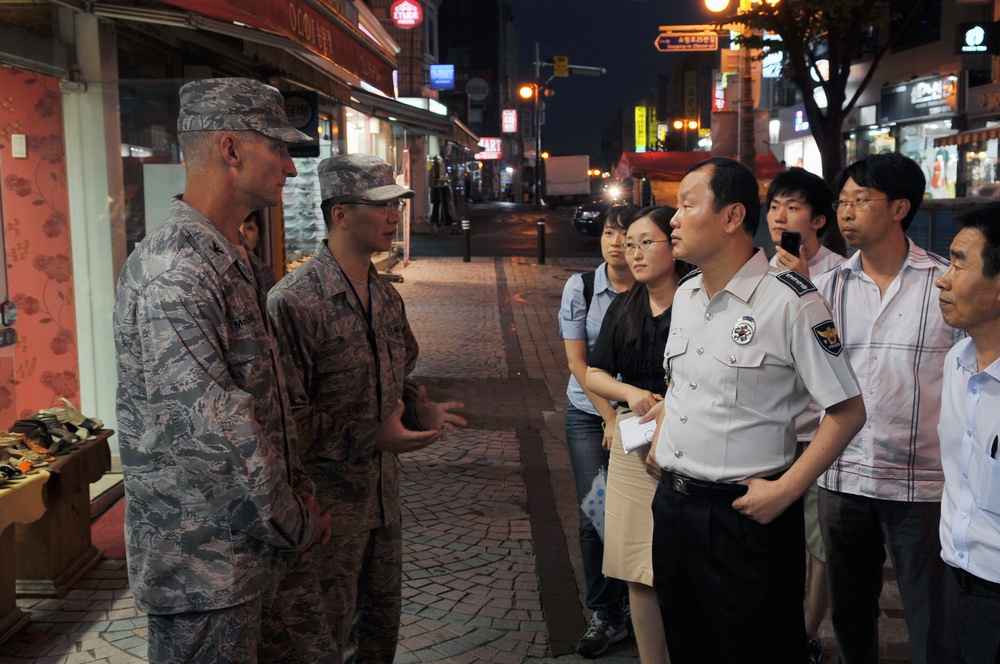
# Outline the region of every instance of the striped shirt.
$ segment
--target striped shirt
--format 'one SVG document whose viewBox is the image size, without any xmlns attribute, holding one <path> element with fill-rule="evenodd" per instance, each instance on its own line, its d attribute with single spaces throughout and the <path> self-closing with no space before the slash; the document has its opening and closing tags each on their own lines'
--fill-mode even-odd
<svg viewBox="0 0 1000 664">
<path fill-rule="evenodd" d="M 965 334 L 944 323 L 938 303 L 938 293 L 934 283 L 947 267 L 947 261 L 914 245 L 909 239 L 909 253 L 902 269 L 881 298 L 877 284 L 862 270 L 859 252 L 838 267 L 815 277 L 815 285 L 830 305 L 841 339 L 862 390 L 868 417 L 862 429 L 820 480 L 820 485 L 831 490 L 885 500 L 917 502 L 938 501 L 942 495 L 943 481 L 939 441 L 937 434 L 944 358 L 953 344 Z"/>
</svg>

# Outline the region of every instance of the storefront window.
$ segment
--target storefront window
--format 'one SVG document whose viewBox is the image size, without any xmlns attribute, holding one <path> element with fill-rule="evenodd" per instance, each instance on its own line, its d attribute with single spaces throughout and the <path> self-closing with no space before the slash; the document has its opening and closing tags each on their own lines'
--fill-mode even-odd
<svg viewBox="0 0 1000 664">
<path fill-rule="evenodd" d="M 967 196 L 991 196 L 996 194 L 998 189 L 997 167 L 999 139 L 991 139 L 971 144 L 964 153 L 965 161 L 965 171 L 968 183 Z"/>
<path fill-rule="evenodd" d="M 293 158 L 298 175 L 286 182 L 283 193 L 284 231 L 286 271 L 289 271 L 311 256 L 315 251 L 318 242 L 326 237 L 326 230 L 320 209 L 321 197 L 317 168 L 321 160 L 340 153 L 341 144 L 335 139 L 337 123 L 332 121 L 332 114 L 320 114 L 320 152 L 318 157 Z"/>
<path fill-rule="evenodd" d="M 926 181 L 925 196 L 936 199 L 955 198 L 958 175 L 958 151 L 956 146 L 934 147 L 934 139 L 953 134 L 950 120 L 943 120 L 919 124 L 904 126 L 901 132 L 901 153 L 917 162 L 923 170 Z"/>
</svg>

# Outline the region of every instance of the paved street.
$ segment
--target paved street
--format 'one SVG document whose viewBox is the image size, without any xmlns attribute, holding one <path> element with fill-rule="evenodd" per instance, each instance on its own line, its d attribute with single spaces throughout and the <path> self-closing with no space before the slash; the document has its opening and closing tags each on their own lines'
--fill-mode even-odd
<svg viewBox="0 0 1000 664">
<path fill-rule="evenodd" d="M 564 392 L 568 374 L 556 320 L 562 286 L 570 274 L 597 265 L 597 241 L 573 233 L 566 210 L 547 214 L 547 261 L 540 266 L 535 259 L 537 217 L 527 206 L 473 206 L 473 261 L 461 262 L 461 236 L 450 232 L 414 238 L 411 264 L 392 269 L 405 279 L 398 285 L 422 350 L 417 374 L 435 400 L 464 400 L 470 428 L 425 450 L 403 456 L 405 549 L 402 636 L 396 662 L 502 663 L 580 661 L 571 651 L 585 624 L 582 573 L 576 540 L 577 512 L 571 470 L 563 439 Z M 102 561 L 63 599 L 21 599 L 18 605 L 34 613 L 31 623 L 0 648 L 0 662 L 143 662 L 146 622 L 136 610 L 126 583 L 123 561 Z M 898 594 L 892 582 L 884 594 L 882 662 L 908 662 Z M 612 664 L 638 661 L 633 641 L 625 640 L 600 660 Z M 828 627 L 824 636 L 829 661 L 834 661 L 833 639 Z"/>
</svg>

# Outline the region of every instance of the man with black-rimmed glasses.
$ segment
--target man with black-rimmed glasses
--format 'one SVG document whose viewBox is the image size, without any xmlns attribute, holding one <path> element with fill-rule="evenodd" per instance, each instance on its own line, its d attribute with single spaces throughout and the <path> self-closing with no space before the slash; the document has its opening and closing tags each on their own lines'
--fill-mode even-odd
<svg viewBox="0 0 1000 664">
<path fill-rule="evenodd" d="M 909 632 L 911 657 L 915 664 L 939 662 L 942 573 L 938 528 L 943 479 L 937 431 L 944 357 L 962 334 L 943 320 L 934 283 L 948 266 L 946 261 L 916 246 L 905 234 L 924 195 L 925 178 L 918 164 L 901 154 L 874 154 L 850 165 L 839 175 L 834 190 L 840 193 L 834 204 L 844 241 L 858 252 L 840 266 L 814 278 L 819 291 L 829 303 L 847 355 L 862 388 L 867 414 L 865 425 L 820 480 L 820 521 L 826 547 L 832 623 L 841 649 L 841 661 L 849 664 L 878 662 L 878 616 L 886 546 L 892 557 Z"/>
<path fill-rule="evenodd" d="M 372 253 L 389 251 L 406 202 L 415 192 L 396 184 L 391 164 L 368 154 L 349 154 L 327 158 L 318 166 L 324 219 L 330 239 L 318 243 L 316 254 L 274 286 L 268 298 L 268 308 L 275 321 L 292 410 L 299 429 L 304 467 L 316 483 L 318 503 L 331 513 L 331 541 L 317 550 L 316 559 L 328 621 L 339 648 L 357 662 L 393 662 L 400 624 L 402 551 L 397 453 L 421 449 L 467 423 L 451 410 L 462 407 L 458 402 L 429 402 L 425 390 L 409 377 L 417 362 L 418 346 L 407 320 L 402 299 L 389 282 L 378 275 L 371 261 Z"/>
</svg>

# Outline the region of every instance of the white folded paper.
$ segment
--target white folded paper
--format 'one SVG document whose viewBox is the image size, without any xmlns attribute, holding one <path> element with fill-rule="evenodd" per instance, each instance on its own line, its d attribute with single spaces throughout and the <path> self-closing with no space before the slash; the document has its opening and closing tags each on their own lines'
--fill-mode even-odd
<svg viewBox="0 0 1000 664">
<path fill-rule="evenodd" d="M 623 447 L 626 454 L 630 453 L 641 446 L 649 444 L 653 441 L 653 437 L 656 427 L 656 422 L 655 418 L 645 423 L 639 424 L 640 416 L 634 415 L 623 420 L 618 420 L 622 438 Z"/>
</svg>

